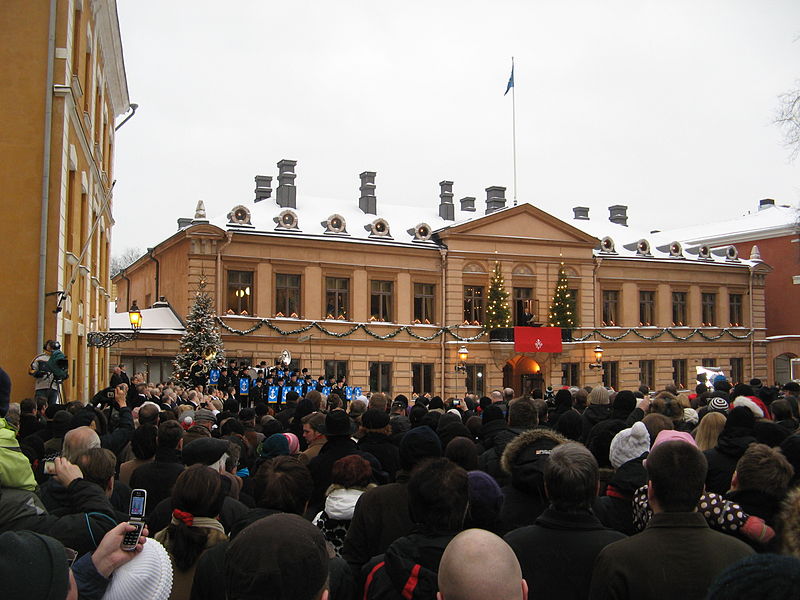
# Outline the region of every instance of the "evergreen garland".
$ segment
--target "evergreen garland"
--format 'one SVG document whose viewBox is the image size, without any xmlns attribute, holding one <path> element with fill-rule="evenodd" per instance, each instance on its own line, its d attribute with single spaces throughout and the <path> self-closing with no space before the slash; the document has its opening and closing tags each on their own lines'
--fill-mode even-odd
<svg viewBox="0 0 800 600">
<path fill-rule="evenodd" d="M 558 279 L 553 297 L 552 303 L 549 309 L 549 325 L 556 327 L 560 327 L 564 329 L 572 329 L 578 326 L 578 321 L 576 311 L 576 300 L 569 291 L 567 272 L 562 262 L 559 269 Z"/>
<path fill-rule="evenodd" d="M 216 325 L 216 316 L 214 312 L 212 297 L 205 291 L 206 285 L 205 278 L 201 278 L 195 301 L 187 317 L 186 330 L 181 339 L 179 352 L 173 361 L 174 372 L 173 379 L 189 384 L 189 371 L 192 365 L 200 358 L 207 358 L 224 359 L 224 348 L 222 340 Z"/>
<path fill-rule="evenodd" d="M 505 282 L 498 262 L 496 261 L 488 292 L 484 329 L 489 330 L 497 328 L 511 327 L 511 315 L 508 300 L 509 294 L 505 289 Z"/>
</svg>

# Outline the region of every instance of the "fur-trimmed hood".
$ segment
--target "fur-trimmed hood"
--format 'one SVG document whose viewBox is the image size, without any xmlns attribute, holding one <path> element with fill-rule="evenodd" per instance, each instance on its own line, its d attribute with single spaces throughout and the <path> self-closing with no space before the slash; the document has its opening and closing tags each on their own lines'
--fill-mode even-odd
<svg viewBox="0 0 800 600">
<path fill-rule="evenodd" d="M 511 476 L 511 483 L 517 489 L 530 493 L 540 490 L 543 484 L 543 470 L 545 461 L 554 447 L 569 441 L 560 434 L 552 430 L 543 428 L 537 428 L 524 432 L 518 436 L 507 445 L 501 459 L 501 467 L 503 471 Z"/>
<path fill-rule="evenodd" d="M 794 487 L 786 496 L 783 502 L 778 520 L 780 529 L 780 549 L 781 553 L 800 558 L 800 487 Z"/>
</svg>

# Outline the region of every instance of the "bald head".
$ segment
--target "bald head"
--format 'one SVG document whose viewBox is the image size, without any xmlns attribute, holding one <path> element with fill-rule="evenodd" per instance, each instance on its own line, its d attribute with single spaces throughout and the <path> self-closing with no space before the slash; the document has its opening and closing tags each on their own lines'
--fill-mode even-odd
<svg viewBox="0 0 800 600">
<path fill-rule="evenodd" d="M 87 426 L 81 426 L 67 432 L 64 437 L 62 455 L 73 463 L 79 453 L 92 448 L 99 448 L 101 444 L 98 434 L 91 428 Z"/>
<path fill-rule="evenodd" d="M 496 403 L 503 402 L 504 398 L 503 392 L 499 390 L 493 390 L 490 395 L 490 396 L 492 403 Z"/>
<path fill-rule="evenodd" d="M 438 575 L 439 592 L 437 596 L 438 600 L 525 600 L 527 596 L 527 583 L 523 580 L 520 565 L 512 549 L 499 537 L 483 529 L 469 529 L 455 536 L 448 545 L 441 559 Z M 483 565 L 479 570 L 474 567 L 478 564 Z M 486 573 L 491 573 L 492 577 L 487 577 Z"/>
</svg>

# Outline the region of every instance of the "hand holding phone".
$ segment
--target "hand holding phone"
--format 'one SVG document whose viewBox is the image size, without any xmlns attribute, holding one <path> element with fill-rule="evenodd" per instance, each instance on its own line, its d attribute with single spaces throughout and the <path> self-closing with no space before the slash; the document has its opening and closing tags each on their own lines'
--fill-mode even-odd
<svg viewBox="0 0 800 600">
<path fill-rule="evenodd" d="M 131 495 L 128 525 L 133 525 L 135 529 L 125 533 L 121 545 L 121 549 L 130 552 L 134 551 L 145 525 L 146 502 L 147 492 L 143 489 L 133 489 Z"/>
</svg>

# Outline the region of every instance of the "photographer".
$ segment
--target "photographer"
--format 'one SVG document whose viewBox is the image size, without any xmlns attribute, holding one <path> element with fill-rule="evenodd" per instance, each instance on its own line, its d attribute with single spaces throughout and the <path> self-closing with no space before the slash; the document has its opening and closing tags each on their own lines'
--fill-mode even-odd
<svg viewBox="0 0 800 600">
<path fill-rule="evenodd" d="M 71 429 L 81 426 L 87 426 L 93 428 L 100 438 L 102 447 L 110 450 L 118 455 L 132 437 L 134 426 L 131 410 L 128 406 L 126 397 L 128 390 L 128 386 L 122 383 L 113 388 L 106 388 L 92 398 L 91 404 L 80 410 L 73 418 L 71 422 Z"/>
<path fill-rule="evenodd" d="M 51 359 L 56 351 L 66 361 L 64 356 L 60 349 L 61 347 L 59 342 L 52 340 L 48 340 L 43 347 L 43 352 L 35 357 L 30 364 L 29 374 L 36 379 L 35 388 L 35 396 L 46 398 L 50 405 L 59 403 L 57 387 L 61 380 L 66 379 L 66 372 L 59 369 L 59 373 L 54 371 Z"/>
</svg>

